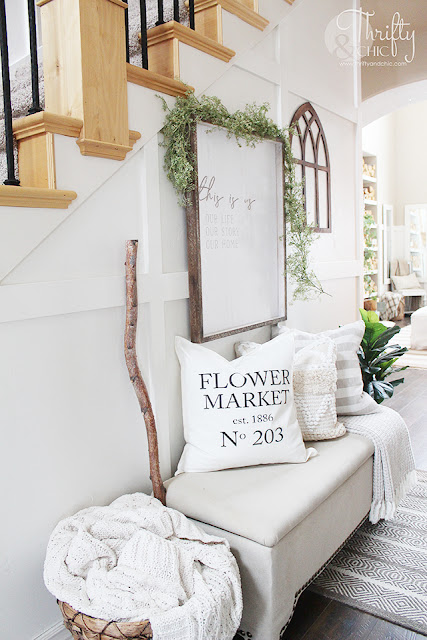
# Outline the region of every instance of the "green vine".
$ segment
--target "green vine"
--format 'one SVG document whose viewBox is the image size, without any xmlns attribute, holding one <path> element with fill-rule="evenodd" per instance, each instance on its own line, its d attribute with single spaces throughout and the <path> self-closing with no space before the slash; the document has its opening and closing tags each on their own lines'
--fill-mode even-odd
<svg viewBox="0 0 427 640">
<path fill-rule="evenodd" d="M 178 97 L 173 108 L 169 108 L 165 100 L 161 97 L 166 115 L 163 131 L 165 152 L 164 168 L 178 195 L 180 204 L 185 205 L 195 186 L 195 158 L 191 148 L 190 135 L 199 121 L 205 121 L 226 129 L 230 138 L 234 138 L 240 147 L 244 143 L 252 148 L 264 138 L 276 138 L 284 142 L 285 188 L 284 194 L 287 228 L 287 272 L 295 286 L 293 294 L 293 300 L 308 300 L 325 293 L 318 279 L 310 265 L 310 249 L 317 236 L 313 225 L 307 225 L 302 184 L 297 181 L 295 175 L 295 166 L 289 139 L 289 129 L 279 128 L 267 114 L 270 106 L 266 103 L 261 105 L 249 104 L 231 114 L 217 97 L 203 96 L 198 99 L 190 90 L 185 97 Z"/>
</svg>

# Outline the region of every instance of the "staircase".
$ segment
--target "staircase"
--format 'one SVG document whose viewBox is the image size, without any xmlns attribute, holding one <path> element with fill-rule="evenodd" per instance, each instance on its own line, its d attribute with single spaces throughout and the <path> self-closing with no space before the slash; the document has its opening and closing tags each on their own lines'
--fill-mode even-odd
<svg viewBox="0 0 427 640">
<path fill-rule="evenodd" d="M 46 110 L 13 121 L 13 133 L 17 143 L 20 186 L 0 185 L 1 238 L 8 239 L 0 255 L 0 282 L 49 235 L 72 214 L 161 130 L 163 118 L 159 94 L 171 105 L 175 96 L 184 95 L 190 86 L 200 96 L 232 66 L 253 69 L 272 62 L 265 61 L 256 48 L 277 25 L 291 9 L 292 0 L 258 0 L 232 0 L 194 0 L 195 31 L 187 25 L 187 9 L 183 3 L 180 8 L 180 23 L 172 21 L 153 27 L 158 2 L 147 2 L 147 36 L 148 70 L 137 65 L 140 55 L 140 23 L 135 0 L 129 2 L 129 62 L 126 61 L 124 12 L 128 6 L 120 0 L 91 0 L 69 4 L 63 0 L 40 0 L 43 40 L 43 80 Z"/>
</svg>

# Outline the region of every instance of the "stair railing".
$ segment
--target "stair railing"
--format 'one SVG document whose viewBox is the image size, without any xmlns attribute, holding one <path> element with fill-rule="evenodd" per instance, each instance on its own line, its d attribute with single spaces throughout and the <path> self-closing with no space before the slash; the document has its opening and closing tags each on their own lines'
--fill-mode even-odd
<svg viewBox="0 0 427 640">
<path fill-rule="evenodd" d="M 158 19 L 156 23 L 157 26 L 161 24 L 164 24 L 164 19 L 163 4 L 163 0 L 158 0 Z"/>
<path fill-rule="evenodd" d="M 7 178 L 4 182 L 5 185 L 19 186 L 19 180 L 16 179 L 15 170 L 15 164 L 13 144 L 12 117 L 9 60 L 8 46 L 5 1 L 6 0 L 0 0 L 0 45 L 2 72 L 3 98 L 4 112 L 5 139 L 6 147 L 7 171 Z"/>
<path fill-rule="evenodd" d="M 28 8 L 29 35 L 31 67 L 32 89 L 32 101 L 33 103 L 28 112 L 28 114 L 33 114 L 43 110 L 40 106 L 39 83 L 38 63 L 37 44 L 37 39 L 36 24 L 34 0 L 27 0 Z"/>
<path fill-rule="evenodd" d="M 126 52 L 126 61 L 128 64 L 130 59 L 129 56 L 129 26 L 128 13 L 128 9 L 125 9 L 125 32 Z M 124 4 L 128 4 L 128 0 L 123 0 Z"/>
<path fill-rule="evenodd" d="M 146 0 L 140 0 L 140 8 L 141 30 L 141 44 L 142 66 L 144 69 L 148 69 L 148 58 L 147 35 L 147 30 L 146 7 Z"/>
<path fill-rule="evenodd" d="M 141 34 L 141 50 L 142 68 L 148 69 L 148 57 L 147 34 L 147 21 L 146 0 L 139 0 L 140 8 Z M 164 24 L 164 0 L 157 0 L 157 8 L 158 18 L 156 22 L 156 26 Z M 189 8 L 189 25 L 192 30 L 195 30 L 195 17 L 194 0 L 189 0 L 188 6 Z M 125 13 L 126 49 L 126 59 L 129 63 L 129 35 L 128 12 L 126 8 Z M 173 0 L 173 21 L 180 23 L 179 0 Z M 125 4 L 129 4 L 129 0 L 124 0 Z"/>
<path fill-rule="evenodd" d="M 195 15 L 194 0 L 189 0 L 189 25 L 192 30 L 195 30 Z"/>
<path fill-rule="evenodd" d="M 7 169 L 7 178 L 4 182 L 5 185 L 19 186 L 20 182 L 17 176 L 14 149 L 10 71 L 7 22 L 5 0 L 0 0 L 0 47 L 3 93 L 3 104 Z M 35 0 L 27 0 L 29 33 L 32 94 L 32 104 L 28 111 L 29 116 L 43 110 L 40 104 L 37 40 L 37 28 L 36 21 Z M 134 2 L 139 1 L 141 32 L 141 65 L 143 69 L 148 69 L 147 23 L 147 15 L 146 0 L 130 0 Z M 188 0 L 189 16 L 189 24 L 191 29 L 195 30 L 195 13 L 194 0 Z M 157 0 L 157 25 L 164 24 L 164 0 Z M 180 23 L 180 5 L 179 0 L 167 0 L 173 7 L 173 18 L 175 22 Z M 126 50 L 126 59 L 129 63 L 129 39 L 128 8 L 125 12 Z M 124 0 L 124 4 L 128 4 L 129 0 Z M 44 1 L 41 5 L 47 4 Z"/>
<path fill-rule="evenodd" d="M 14 153 L 14 146 L 12 122 L 12 112 L 9 57 L 6 13 L 5 4 L 5 0 L 0 0 L 0 45 L 2 76 L 5 137 L 6 156 L 7 166 L 7 178 L 4 182 L 5 185 L 19 186 L 20 182 L 16 177 L 16 173 Z M 29 34 L 31 67 L 32 89 L 32 105 L 28 111 L 29 115 L 43 110 L 40 106 L 37 41 L 35 10 L 34 0 L 28 0 L 28 12 Z"/>
</svg>

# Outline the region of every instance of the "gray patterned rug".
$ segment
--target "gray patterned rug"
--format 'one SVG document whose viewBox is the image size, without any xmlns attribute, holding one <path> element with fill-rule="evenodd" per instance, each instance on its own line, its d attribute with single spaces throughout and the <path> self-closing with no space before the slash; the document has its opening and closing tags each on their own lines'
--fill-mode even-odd
<svg viewBox="0 0 427 640">
<path fill-rule="evenodd" d="M 375 525 L 366 522 L 354 535 L 310 587 L 312 591 L 374 615 L 422 634 L 427 634 L 427 471 L 418 471 L 418 483 L 401 504 L 393 520 L 386 522 L 382 521 Z"/>
</svg>

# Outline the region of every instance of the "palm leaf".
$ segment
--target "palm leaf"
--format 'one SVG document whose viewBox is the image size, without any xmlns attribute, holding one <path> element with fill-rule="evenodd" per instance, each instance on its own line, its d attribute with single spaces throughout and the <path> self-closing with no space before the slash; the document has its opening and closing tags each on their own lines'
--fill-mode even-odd
<svg viewBox="0 0 427 640">
<path fill-rule="evenodd" d="M 398 379 L 390 381 L 390 384 L 394 387 L 395 387 L 403 383 L 404 383 L 404 378 L 399 378 L 401 379 Z"/>
<path fill-rule="evenodd" d="M 393 367 L 399 358 L 407 352 L 407 348 L 396 344 L 390 344 L 391 339 L 401 330 L 398 326 L 386 327 L 379 320 L 377 315 L 373 312 L 359 311 L 365 323 L 365 332 L 358 352 L 358 356 L 362 374 L 364 390 L 372 396 L 377 403 L 381 403 L 386 399 L 392 397 L 396 386 L 404 382 L 403 378 L 388 382 L 384 380 L 388 377 L 403 370 L 408 367 Z"/>
</svg>

